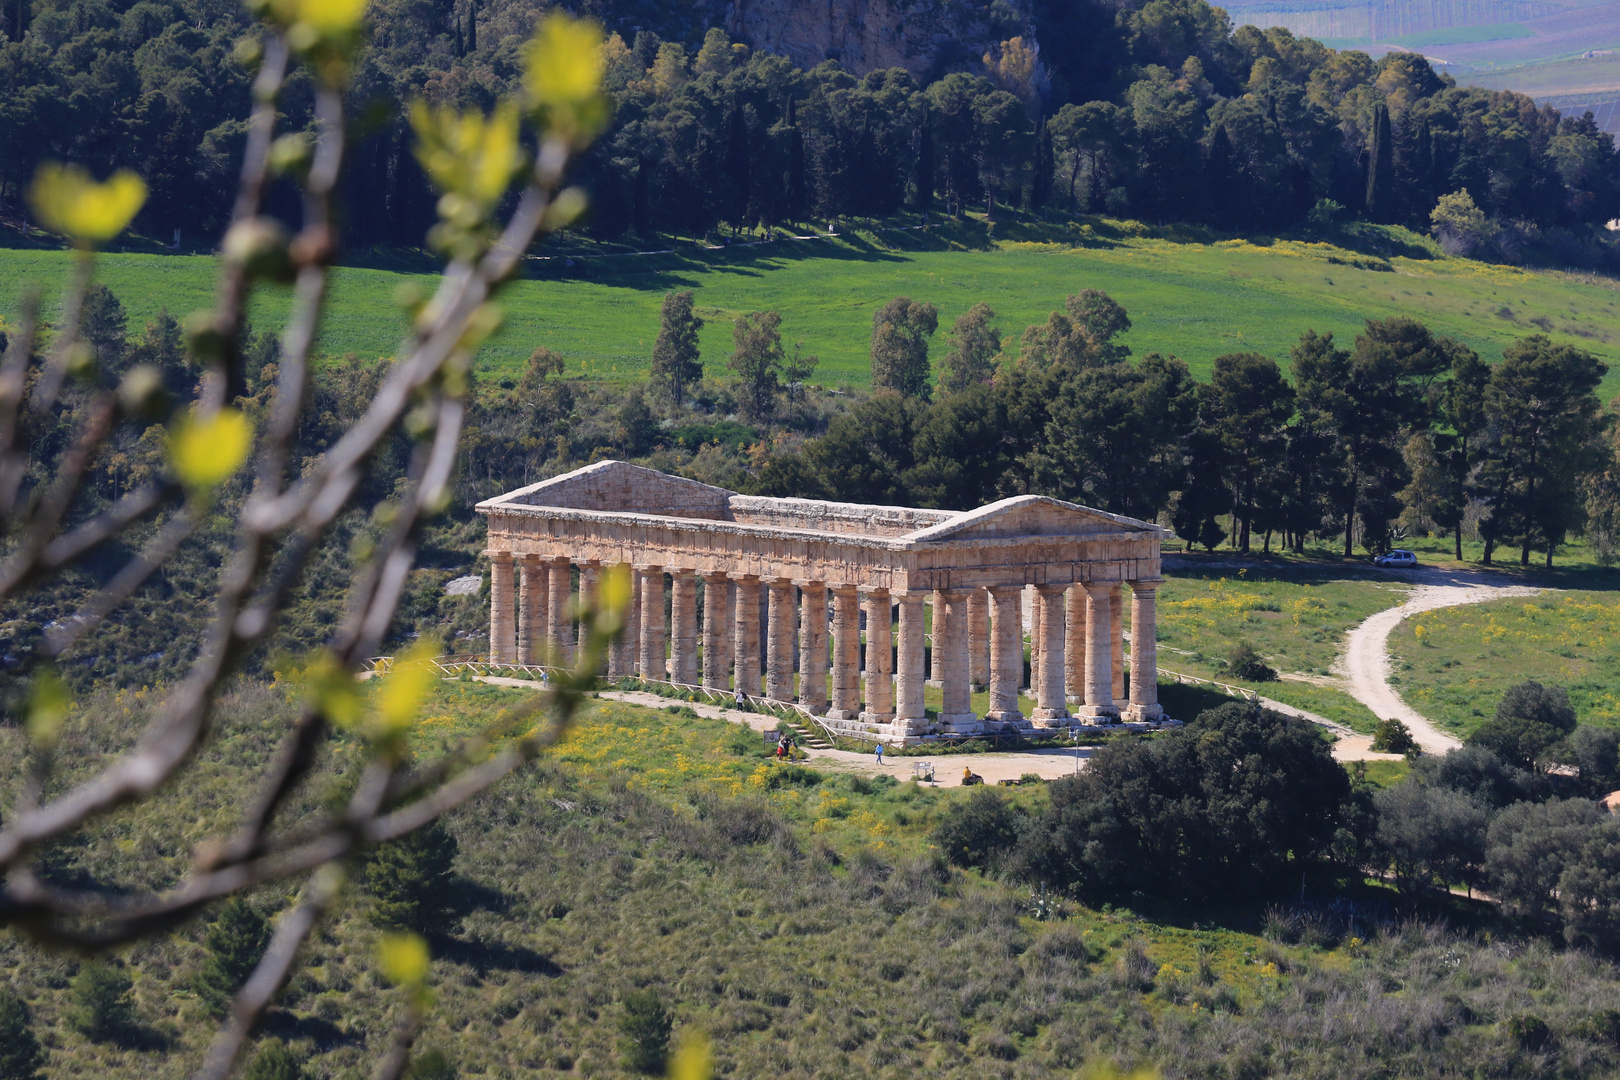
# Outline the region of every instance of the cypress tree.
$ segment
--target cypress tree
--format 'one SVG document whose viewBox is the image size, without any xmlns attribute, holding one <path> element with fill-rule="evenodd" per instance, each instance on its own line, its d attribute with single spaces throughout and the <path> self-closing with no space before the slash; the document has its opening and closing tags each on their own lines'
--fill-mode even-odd
<svg viewBox="0 0 1620 1080">
<path fill-rule="evenodd" d="M 933 202 L 936 166 L 932 117 L 925 104 L 919 122 L 919 134 L 916 173 L 916 208 L 924 212 L 931 210 Z"/>
<path fill-rule="evenodd" d="M 369 860 L 365 874 L 366 888 L 375 901 L 371 917 L 375 925 L 408 929 L 423 933 L 448 930 L 447 924 L 462 913 L 454 887 L 453 863 L 458 844 L 441 822 L 380 846 Z"/>
<path fill-rule="evenodd" d="M 9 991 L 0 991 L 0 1080 L 39 1080 L 39 1071 L 45 1064 L 46 1056 L 31 1026 L 31 1020 L 26 1004 Z"/>
<path fill-rule="evenodd" d="M 787 104 L 788 150 L 787 197 L 789 218 L 793 221 L 803 220 L 806 210 L 806 181 L 803 137 L 796 120 L 796 108 L 794 99 L 790 97 Z"/>
<path fill-rule="evenodd" d="M 698 333 L 704 321 L 693 313 L 694 295 L 691 290 L 667 293 L 663 301 L 660 317 L 661 325 L 652 356 L 651 374 L 654 379 L 663 382 L 677 405 L 683 402 L 686 388 L 702 378 Z"/>
<path fill-rule="evenodd" d="M 1238 209 L 1238 185 L 1232 144 L 1225 124 L 1219 124 L 1215 130 L 1207 156 L 1204 177 L 1205 209 L 1206 221 L 1219 228 L 1230 228 L 1234 226 Z"/>
<path fill-rule="evenodd" d="M 223 906 L 204 939 L 210 956 L 197 976 L 195 989 L 212 1014 L 220 1018 L 228 1012 L 233 997 L 262 957 L 270 938 L 270 930 L 266 920 L 254 907 L 241 898 L 233 898 Z"/>
<path fill-rule="evenodd" d="M 1034 168 L 1030 192 L 1031 207 L 1035 209 L 1043 208 L 1049 200 L 1052 188 L 1054 165 L 1054 156 L 1051 132 L 1044 116 L 1040 120 L 1037 132 Z"/>
<path fill-rule="evenodd" d="M 643 156 L 638 158 L 633 188 L 633 217 L 634 229 L 639 236 L 647 236 L 651 228 L 650 187 L 649 175 L 650 167 L 647 159 Z"/>
<path fill-rule="evenodd" d="M 734 105 L 730 113 L 726 169 L 731 188 L 732 202 L 729 213 L 734 236 L 739 225 L 745 222 L 751 195 L 751 173 L 750 150 L 746 118 L 740 105 Z"/>
<path fill-rule="evenodd" d="M 478 48 L 476 21 L 478 11 L 477 0 L 470 0 L 468 18 L 466 44 L 466 52 L 475 53 Z"/>
<path fill-rule="evenodd" d="M 1388 218 L 1394 183 L 1393 166 L 1393 151 L 1388 109 L 1382 102 L 1375 107 L 1372 137 L 1369 148 L 1368 171 L 1366 194 L 1366 212 L 1369 219 L 1376 222 L 1383 222 Z"/>
</svg>

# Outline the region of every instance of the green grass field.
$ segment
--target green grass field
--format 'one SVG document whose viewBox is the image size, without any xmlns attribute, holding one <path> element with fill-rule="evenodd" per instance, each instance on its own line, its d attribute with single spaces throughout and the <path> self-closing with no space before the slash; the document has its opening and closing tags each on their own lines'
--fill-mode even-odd
<svg viewBox="0 0 1620 1080">
<path fill-rule="evenodd" d="M 1237 685 L 1367 732 L 1377 720 L 1370 711 L 1336 686 L 1329 673 L 1342 650 L 1345 633 L 1370 615 L 1401 602 L 1406 592 L 1395 582 L 1350 567 L 1280 564 L 1275 567 L 1168 571 L 1158 599 L 1159 663 L 1160 668 Z M 1223 661 L 1239 641 L 1252 645 L 1284 678 L 1258 684 L 1234 678 Z"/>
<path fill-rule="evenodd" d="M 1012 347 L 1026 324 L 1040 322 L 1070 294 L 1086 287 L 1105 289 L 1129 309 L 1134 325 L 1125 340 L 1138 355 L 1157 350 L 1181 356 L 1202 376 L 1224 352 L 1257 350 L 1282 360 L 1303 330 L 1331 331 L 1347 344 L 1366 319 L 1408 314 L 1466 342 L 1492 361 L 1514 338 L 1539 331 L 1531 319 L 1547 319 L 1555 337 L 1590 349 L 1616 369 L 1602 389 L 1605 399 L 1620 390 L 1620 336 L 1615 333 L 1616 283 L 1438 258 L 1412 234 L 1372 230 L 1357 243 L 1363 254 L 1324 244 L 1277 241 L 1199 243 L 1149 235 L 1145 226 L 1097 221 L 1084 227 L 999 225 L 999 240 L 988 243 L 978 222 L 952 231 L 888 231 L 832 241 L 783 242 L 727 252 L 686 247 L 676 254 L 590 259 L 570 270 L 558 260 L 533 261 L 535 277 L 515 283 L 505 296 L 506 327 L 484 347 L 480 367 L 493 374 L 514 373 L 536 345 L 548 345 L 567 356 L 572 374 L 615 381 L 645 373 L 662 295 L 670 289 L 693 288 L 707 325 L 702 341 L 709 371 L 722 373 L 734 316 L 754 310 L 781 310 L 785 339 L 821 356 L 816 383 L 867 385 L 870 318 L 878 303 L 901 293 L 938 304 L 943 328 L 977 301 L 990 302 Z M 319 347 L 330 355 L 391 356 L 405 329 L 395 291 L 422 275 L 394 270 L 349 267 L 337 270 Z M 98 276 L 122 298 L 137 329 L 161 307 L 181 315 L 209 304 L 215 263 L 209 256 L 108 254 L 100 259 Z M 52 312 L 71 257 L 62 251 L 0 249 L 0 317 L 15 322 L 24 290 L 42 289 Z M 287 291 L 262 293 L 252 313 L 257 325 L 274 325 L 287 313 Z M 1393 252 L 1392 273 L 1357 268 L 1376 263 L 1381 245 Z"/>
<path fill-rule="evenodd" d="M 1529 679 L 1566 687 L 1581 721 L 1620 727 L 1620 593 L 1613 591 L 1556 591 L 1533 597 L 1434 611 L 1403 622 L 1389 638 L 1395 671 L 1392 680 L 1408 703 L 1426 716 L 1458 732 L 1468 732 L 1491 715 L 1502 693 L 1511 685 Z"/>
<path fill-rule="evenodd" d="M 1501 23 L 1495 24 L 1454 27 L 1411 34 L 1387 39 L 1390 43 L 1413 48 L 1444 45 L 1518 39 L 1534 37 L 1533 31 L 1519 23 Z"/>
</svg>

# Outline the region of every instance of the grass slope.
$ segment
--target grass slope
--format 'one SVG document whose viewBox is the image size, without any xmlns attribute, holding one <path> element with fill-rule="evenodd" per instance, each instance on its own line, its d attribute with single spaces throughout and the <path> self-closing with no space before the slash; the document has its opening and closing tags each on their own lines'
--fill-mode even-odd
<svg viewBox="0 0 1620 1080">
<path fill-rule="evenodd" d="M 1099 911 L 1065 901 L 1037 920 L 1028 890 L 947 867 L 930 847 L 934 825 L 970 794 L 765 764 L 759 740 L 726 723 L 603 701 L 588 706 L 574 735 L 553 755 L 454 815 L 458 873 L 475 908 L 462 922 L 432 934 L 434 1002 L 417 1048 L 442 1050 L 463 1079 L 624 1075 L 616 1028 L 629 990 L 655 991 L 683 1030 L 710 1034 L 719 1077 L 1044 1077 L 1104 1060 L 1153 1064 L 1170 1076 L 1418 1077 L 1450 1074 L 1464 1060 L 1483 1075 L 1529 1075 L 1544 1058 L 1520 1045 L 1508 1020 L 1531 1012 L 1551 1029 L 1569 1075 L 1610 1075 L 1620 1062 L 1612 1034 L 1620 993 L 1612 965 L 1537 944 L 1480 942 L 1397 915 L 1382 888 L 1361 889 L 1351 904 L 1266 915 L 1264 905 Z M 134 979 L 138 1028 L 118 1041 L 91 1043 L 66 1023 L 76 957 L 43 951 L 14 930 L 0 932 L 0 979 L 26 999 L 49 1053 L 48 1076 L 179 1080 L 197 1065 L 211 1028 L 190 985 L 206 955 L 195 923 L 121 953 Z M 200 838 L 232 821 L 248 771 L 262 769 L 295 708 L 278 689 L 246 685 L 227 698 L 221 723 L 188 779 L 51 849 L 53 875 L 88 873 L 133 885 L 173 882 Z M 316 936 L 266 1024 L 322 1080 L 364 1078 L 403 1008 L 402 994 L 378 976 L 368 896 L 357 888 Z M 100 695 L 67 722 L 59 762 L 78 775 L 127 742 L 151 700 L 144 694 Z M 524 692 L 447 682 L 435 688 L 413 741 L 422 756 L 444 738 L 494 726 Z M 339 742 L 309 795 L 294 801 L 289 822 L 353 783 L 353 746 Z M 0 791 L 15 791 L 25 765 L 20 729 L 0 726 Z M 286 906 L 291 890 L 268 889 L 255 900 L 268 910 Z M 1043 804 L 1043 789 L 1020 788 L 1011 796 L 1030 811 Z M 1481 918 L 1482 908 L 1448 900 L 1455 921 Z"/>
<path fill-rule="evenodd" d="M 988 242 L 978 221 L 960 228 L 863 234 L 834 241 L 787 241 L 727 252 L 685 247 L 677 254 L 588 259 L 570 269 L 557 259 L 531 262 L 536 278 L 517 282 L 505 296 L 506 326 L 481 352 L 483 371 L 513 374 L 537 344 L 562 351 L 573 374 L 614 381 L 645 374 L 664 291 L 691 287 L 704 318 L 703 351 L 711 372 L 720 373 L 730 348 L 730 322 L 740 313 L 769 309 L 784 312 L 783 337 L 822 357 L 817 383 L 866 386 L 871 313 L 883 300 L 902 293 L 939 305 L 943 327 L 979 300 L 992 304 L 1013 348 L 1024 325 L 1043 321 L 1069 294 L 1086 287 L 1105 289 L 1129 309 L 1134 326 L 1125 340 L 1136 353 L 1176 353 L 1204 376 L 1216 355 L 1254 349 L 1282 360 L 1303 330 L 1331 331 L 1348 343 L 1366 319 L 1408 314 L 1466 342 L 1493 361 L 1514 338 L 1539 331 L 1529 320 L 1546 319 L 1555 336 L 1590 349 L 1616 369 L 1602 392 L 1620 392 L 1620 335 L 1615 334 L 1616 283 L 1439 258 L 1407 233 L 1371 231 L 1358 246 L 1391 249 L 1393 273 L 1360 268 L 1381 260 L 1330 245 L 1285 241 L 1202 242 L 1152 234 L 1142 225 L 1095 220 L 1083 227 L 998 225 L 998 240 Z M 336 271 L 320 347 L 329 354 L 391 355 L 405 329 L 395 291 L 426 276 L 398 270 L 348 267 Z M 112 253 L 101 258 L 98 274 L 123 300 L 137 329 L 163 306 L 180 315 L 210 302 L 215 263 L 211 257 Z M 15 320 L 24 290 L 37 287 L 54 297 L 72 259 L 65 251 L 0 250 L 0 318 Z M 252 316 L 259 325 L 275 325 L 287 313 L 288 293 L 270 290 L 258 299 Z"/>
</svg>

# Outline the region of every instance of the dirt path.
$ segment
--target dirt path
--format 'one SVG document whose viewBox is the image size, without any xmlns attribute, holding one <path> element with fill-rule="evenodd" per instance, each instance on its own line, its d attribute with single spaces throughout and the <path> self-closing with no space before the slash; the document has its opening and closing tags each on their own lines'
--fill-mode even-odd
<svg viewBox="0 0 1620 1080">
<path fill-rule="evenodd" d="M 1340 663 L 1350 695 L 1368 707 L 1379 719 L 1398 719 L 1408 726 L 1424 753 L 1442 753 L 1461 745 L 1458 739 L 1440 730 L 1405 703 L 1388 681 L 1390 663 L 1387 645 L 1391 632 L 1407 617 L 1435 609 L 1538 594 L 1543 589 L 1516 585 L 1504 585 L 1488 574 L 1422 570 L 1400 576 L 1413 582 L 1415 587 L 1404 603 L 1371 616 L 1348 634 L 1346 651 Z"/>
</svg>

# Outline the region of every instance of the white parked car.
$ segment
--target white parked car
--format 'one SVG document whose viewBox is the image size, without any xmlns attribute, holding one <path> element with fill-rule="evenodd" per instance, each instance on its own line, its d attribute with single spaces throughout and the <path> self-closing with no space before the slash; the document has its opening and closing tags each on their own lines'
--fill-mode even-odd
<svg viewBox="0 0 1620 1080">
<path fill-rule="evenodd" d="M 1376 565 L 1382 567 L 1406 568 L 1418 566 L 1418 561 L 1414 552 L 1407 550 L 1397 549 L 1378 556 L 1373 560 Z"/>
</svg>

